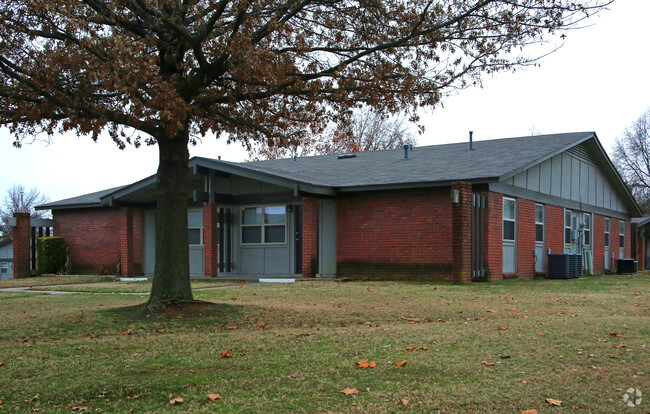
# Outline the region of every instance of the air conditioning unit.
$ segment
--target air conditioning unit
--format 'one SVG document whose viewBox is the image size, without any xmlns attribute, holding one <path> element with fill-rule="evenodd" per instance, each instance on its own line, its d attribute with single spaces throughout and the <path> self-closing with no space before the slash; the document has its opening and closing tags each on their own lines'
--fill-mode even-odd
<svg viewBox="0 0 650 414">
<path fill-rule="evenodd" d="M 582 257 L 578 254 L 548 254 L 548 273 L 547 277 L 553 279 L 564 279 L 579 278 L 582 273 Z"/>
<path fill-rule="evenodd" d="M 628 258 L 624 259 L 617 259 L 617 274 L 636 274 L 638 271 L 638 262 L 633 259 Z"/>
</svg>

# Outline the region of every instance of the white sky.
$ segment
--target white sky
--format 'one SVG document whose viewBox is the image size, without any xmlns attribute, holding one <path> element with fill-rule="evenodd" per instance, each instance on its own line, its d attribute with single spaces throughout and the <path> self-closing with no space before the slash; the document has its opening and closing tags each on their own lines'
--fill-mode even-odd
<svg viewBox="0 0 650 414">
<path fill-rule="evenodd" d="M 610 150 L 617 136 L 650 106 L 650 78 L 648 44 L 650 40 L 650 25 L 646 24 L 650 11 L 650 1 L 616 0 L 610 9 L 588 20 L 589 28 L 569 32 L 564 48 L 540 61 L 542 67 L 532 67 L 518 70 L 514 73 L 502 73 L 484 79 L 483 88 L 468 89 L 444 101 L 444 108 L 423 112 L 422 121 L 427 130 L 418 138 L 420 146 L 462 141 L 467 140 L 469 130 L 473 130 L 475 140 L 531 135 L 532 131 L 544 133 L 595 131 L 606 150 Z M 128 148 L 121 152 L 107 137 L 94 144 L 89 137 L 55 136 L 51 145 L 36 143 L 15 150 L 11 144 L 13 140 L 6 130 L 0 130 L 0 201 L 4 199 L 7 189 L 15 183 L 37 188 L 53 201 L 131 183 L 155 173 L 158 164 L 156 147 Z M 206 138 L 203 143 L 190 150 L 190 154 L 241 162 L 247 158 L 244 150 L 237 144 L 228 146 L 214 139 Z"/>
</svg>

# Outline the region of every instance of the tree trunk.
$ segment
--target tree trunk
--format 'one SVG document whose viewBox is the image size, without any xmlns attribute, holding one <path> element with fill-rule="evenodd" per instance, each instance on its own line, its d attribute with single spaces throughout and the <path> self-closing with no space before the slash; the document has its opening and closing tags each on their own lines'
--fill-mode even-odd
<svg viewBox="0 0 650 414">
<path fill-rule="evenodd" d="M 158 139 L 159 157 L 159 166 L 157 174 L 157 200 L 155 266 L 153 281 L 149 303 L 153 303 L 161 301 L 193 301 L 189 271 L 188 226 L 187 218 L 188 204 L 188 165 L 189 157 L 188 144 L 189 134 L 187 130 L 182 130 L 173 139 L 163 138 Z"/>
</svg>

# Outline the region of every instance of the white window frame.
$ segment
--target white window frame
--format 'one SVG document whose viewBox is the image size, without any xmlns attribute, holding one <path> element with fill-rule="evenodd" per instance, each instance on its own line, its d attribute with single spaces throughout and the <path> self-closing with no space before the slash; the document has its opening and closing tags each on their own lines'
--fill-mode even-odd
<svg viewBox="0 0 650 414">
<path fill-rule="evenodd" d="M 8 262 L 3 262 L 1 263 L 0 264 L 0 273 L 3 274 L 8 274 L 9 266 Z"/>
<path fill-rule="evenodd" d="M 572 221 L 573 211 L 565 208 L 564 213 L 564 227 L 563 240 L 565 245 L 571 245 L 572 243 L 572 230 L 573 232 Z M 567 242 L 567 230 L 569 230 L 569 239 Z M 567 217 L 568 215 L 568 219 L 567 221 Z"/>
<path fill-rule="evenodd" d="M 285 204 L 280 204 L 270 205 L 254 205 L 242 206 L 240 212 L 241 212 L 240 227 L 240 240 L 242 246 L 277 245 L 286 245 L 288 242 L 287 232 L 288 228 L 287 218 L 288 212 Z M 265 224 L 265 212 L 267 207 L 284 207 L 284 223 L 280 224 Z M 265 242 L 265 227 L 279 227 L 284 226 L 284 242 Z M 249 209 L 251 208 L 261 208 L 261 220 L 260 224 L 243 224 L 244 217 L 243 213 L 245 209 Z M 248 227 L 259 227 L 261 232 L 260 236 L 261 242 L 244 242 L 243 234 L 244 228 Z"/>
<path fill-rule="evenodd" d="M 619 222 L 619 249 L 621 249 L 625 250 L 625 241 L 626 243 L 625 236 L 626 236 L 625 232 L 625 221 L 621 220 Z M 621 247 L 621 240 L 623 245 Z"/>
<path fill-rule="evenodd" d="M 589 219 L 588 224 L 589 222 L 589 227 L 585 226 L 583 229 L 583 246 L 591 246 L 592 243 L 591 243 L 593 235 L 593 217 L 591 213 L 583 213 L 583 223 L 587 223 L 586 217 L 590 218 Z"/>
<path fill-rule="evenodd" d="M 517 200 L 512 198 L 508 198 L 504 197 L 503 199 L 502 216 L 502 240 L 509 242 L 516 242 L 517 238 Z M 514 219 L 505 218 L 504 212 L 506 201 L 511 201 L 514 205 Z M 505 221 L 513 222 L 513 239 L 506 239 L 505 230 Z"/>
<path fill-rule="evenodd" d="M 610 234 L 611 227 L 611 223 L 610 218 L 605 218 L 604 221 L 604 226 L 605 232 L 604 230 L 605 235 L 604 240 L 604 247 L 606 248 L 610 247 L 611 243 L 611 232 Z"/>
<path fill-rule="evenodd" d="M 200 226 L 189 226 L 189 213 L 192 211 L 201 211 L 203 214 L 202 210 L 198 209 L 189 209 L 188 212 L 188 245 L 194 247 L 203 246 L 204 244 L 204 231 L 202 222 Z M 197 244 L 189 243 L 189 231 L 192 230 L 196 230 L 198 229 L 199 231 L 199 243 Z"/>
<path fill-rule="evenodd" d="M 544 243 L 545 241 L 545 206 L 542 204 L 535 204 L 535 242 L 538 243 Z M 542 240 L 537 240 L 537 228 L 538 224 L 542 226 Z M 537 221 L 537 211 L 538 207 L 541 208 L 542 216 L 542 221 L 540 222 Z"/>
</svg>

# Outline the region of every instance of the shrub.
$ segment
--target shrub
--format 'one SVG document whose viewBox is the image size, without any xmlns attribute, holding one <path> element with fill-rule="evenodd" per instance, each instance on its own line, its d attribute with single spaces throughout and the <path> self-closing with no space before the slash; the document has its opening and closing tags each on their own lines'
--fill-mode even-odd
<svg viewBox="0 0 650 414">
<path fill-rule="evenodd" d="M 38 269 L 40 274 L 53 274 L 62 271 L 65 265 L 66 257 L 66 246 L 63 238 L 59 237 L 39 237 L 37 240 L 37 251 Z"/>
</svg>

